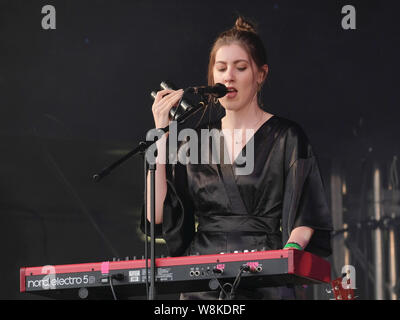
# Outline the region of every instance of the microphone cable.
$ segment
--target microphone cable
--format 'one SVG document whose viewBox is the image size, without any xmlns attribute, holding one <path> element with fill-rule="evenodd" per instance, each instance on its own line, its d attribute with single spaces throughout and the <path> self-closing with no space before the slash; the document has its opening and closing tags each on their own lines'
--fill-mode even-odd
<svg viewBox="0 0 400 320">
<path fill-rule="evenodd" d="M 233 300 L 235 296 L 235 292 L 240 283 L 241 278 L 244 271 L 249 271 L 250 269 L 251 268 L 247 265 L 242 265 L 240 268 L 238 273 L 235 279 L 230 292 L 229 296 L 229 300 Z"/>
<path fill-rule="evenodd" d="M 109 275 L 109 280 L 110 286 L 114 300 L 118 300 L 116 296 L 113 284 L 113 276 Z"/>
<path fill-rule="evenodd" d="M 107 276 L 109 282 L 113 297 L 114 300 L 118 300 L 116 295 L 115 292 L 113 281 L 114 279 L 118 281 L 122 280 L 124 279 L 124 275 L 121 273 L 117 273 L 119 274 L 109 275 L 108 274 L 108 278 Z"/>
</svg>

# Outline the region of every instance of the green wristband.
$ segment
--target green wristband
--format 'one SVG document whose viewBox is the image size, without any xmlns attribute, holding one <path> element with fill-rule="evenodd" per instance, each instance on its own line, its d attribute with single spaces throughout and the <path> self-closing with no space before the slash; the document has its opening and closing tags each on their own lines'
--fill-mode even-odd
<svg viewBox="0 0 400 320">
<path fill-rule="evenodd" d="M 291 243 L 287 243 L 284 248 L 284 249 L 289 248 L 294 248 L 298 250 L 303 250 L 303 249 L 299 244 L 294 242 L 289 242 Z"/>
</svg>

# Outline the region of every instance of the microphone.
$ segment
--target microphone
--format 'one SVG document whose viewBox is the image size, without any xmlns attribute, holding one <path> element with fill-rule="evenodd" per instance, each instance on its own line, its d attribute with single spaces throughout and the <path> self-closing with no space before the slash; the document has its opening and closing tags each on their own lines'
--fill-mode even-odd
<svg viewBox="0 0 400 320">
<path fill-rule="evenodd" d="M 198 103 L 195 103 L 184 97 L 181 101 L 179 105 L 175 107 L 172 107 L 169 113 L 169 118 L 175 120 L 181 120 L 185 114 L 192 110 L 196 110 L 197 109 L 205 106 L 205 102 L 203 100 Z M 160 87 L 163 89 L 177 90 L 177 88 L 172 82 L 167 80 L 168 81 L 165 81 L 161 82 Z M 151 92 L 151 96 L 154 100 L 155 98 L 157 93 L 154 91 Z M 187 92 L 192 91 L 192 88 L 189 88 L 185 90 Z"/>
<path fill-rule="evenodd" d="M 191 87 L 192 91 L 194 94 L 205 95 L 210 95 L 216 98 L 220 98 L 224 96 L 228 93 L 228 90 L 226 86 L 220 83 L 218 83 L 213 86 L 205 86 Z"/>
</svg>

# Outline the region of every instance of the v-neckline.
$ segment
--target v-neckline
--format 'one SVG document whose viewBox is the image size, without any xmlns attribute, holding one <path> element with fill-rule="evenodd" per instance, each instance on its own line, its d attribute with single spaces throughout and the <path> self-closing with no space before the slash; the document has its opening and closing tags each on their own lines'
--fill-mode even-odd
<svg viewBox="0 0 400 320">
<path fill-rule="evenodd" d="M 250 138 L 244 145 L 240 150 L 236 157 L 235 158 L 229 165 L 233 166 L 236 165 L 236 160 L 238 159 L 239 155 L 243 154 L 243 150 L 247 147 L 248 143 L 253 139 L 255 144 L 255 138 L 258 132 L 260 132 L 262 129 L 271 119 L 276 117 L 277 116 L 273 115 L 272 116 L 262 123 L 261 125 L 254 133 Z M 219 124 L 219 128 L 222 134 L 223 134 L 222 127 L 222 119 L 220 119 Z M 224 151 L 227 146 L 226 145 L 225 138 L 223 139 L 224 143 Z"/>
</svg>

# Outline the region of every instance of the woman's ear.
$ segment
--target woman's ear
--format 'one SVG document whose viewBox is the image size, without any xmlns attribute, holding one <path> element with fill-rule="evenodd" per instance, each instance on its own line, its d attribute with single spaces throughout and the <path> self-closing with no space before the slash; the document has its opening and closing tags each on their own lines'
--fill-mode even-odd
<svg viewBox="0 0 400 320">
<path fill-rule="evenodd" d="M 269 68 L 267 64 L 263 65 L 260 69 L 259 76 L 260 77 L 259 79 L 259 83 L 262 84 L 266 79 L 268 74 Z"/>
</svg>

